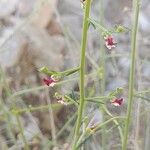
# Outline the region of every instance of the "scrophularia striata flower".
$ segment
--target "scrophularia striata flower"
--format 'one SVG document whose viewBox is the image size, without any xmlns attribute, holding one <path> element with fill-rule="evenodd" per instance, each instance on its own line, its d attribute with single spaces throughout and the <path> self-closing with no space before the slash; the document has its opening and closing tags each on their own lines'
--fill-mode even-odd
<svg viewBox="0 0 150 150">
<path fill-rule="evenodd" d="M 58 80 L 54 78 L 53 74 L 52 76 L 45 78 L 43 78 L 43 82 L 48 86 L 49 86 L 53 87 L 56 83 Z"/>
<path fill-rule="evenodd" d="M 121 106 L 123 102 L 123 98 L 119 98 L 121 99 L 117 98 L 115 99 L 114 99 L 110 102 L 115 106 Z"/>
<path fill-rule="evenodd" d="M 114 42 L 114 37 L 113 39 L 112 35 L 108 35 L 104 37 L 105 41 L 105 46 L 110 50 L 113 48 L 115 48 L 117 43 Z"/>
</svg>

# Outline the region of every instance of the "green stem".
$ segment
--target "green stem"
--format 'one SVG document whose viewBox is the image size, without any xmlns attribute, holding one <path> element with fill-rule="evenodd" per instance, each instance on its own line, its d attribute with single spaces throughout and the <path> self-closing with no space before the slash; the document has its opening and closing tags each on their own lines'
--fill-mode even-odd
<svg viewBox="0 0 150 150">
<path fill-rule="evenodd" d="M 1 120 L 5 120 L 6 118 L 7 124 L 7 130 L 5 130 L 9 133 L 8 134 L 12 140 L 15 145 L 16 141 L 15 137 L 13 133 L 13 125 L 11 121 L 10 120 L 10 115 L 8 111 L 6 109 L 5 103 L 3 103 L 7 101 L 6 100 L 2 98 L 1 97 L 0 104 L 0 108 L 3 113 L 5 114 L 3 116 L 1 113 L 1 117 L 4 118 Z M 3 88 L 3 86 L 8 96 L 7 88 L 8 89 L 5 79 L 5 75 L 1 67 L 0 65 L 0 88 Z"/>
<path fill-rule="evenodd" d="M 104 102 L 97 100 L 92 100 L 88 99 L 90 100 L 85 100 L 92 103 L 105 104 Z"/>
<path fill-rule="evenodd" d="M 60 72 L 63 76 L 67 76 L 77 72 L 79 71 L 80 67 L 76 67 L 78 68 L 69 69 L 65 71 L 61 72 Z"/>
<path fill-rule="evenodd" d="M 47 104 L 49 105 L 45 105 L 34 107 L 32 107 L 20 109 L 15 108 L 11 111 L 15 111 L 19 114 L 25 113 L 28 112 L 33 112 L 37 111 L 46 110 L 50 108 L 51 106 L 52 110 L 54 107 L 55 109 L 63 106 L 60 104 Z"/>
<path fill-rule="evenodd" d="M 121 116 L 117 116 L 115 117 L 114 117 L 102 123 L 94 129 L 93 128 L 93 132 L 97 132 L 99 130 L 104 126 L 114 120 L 121 119 L 125 120 L 124 119 L 126 118 Z"/>
<path fill-rule="evenodd" d="M 134 96 L 136 97 L 147 101 L 150 102 L 150 98 L 145 97 L 141 96 Z"/>
<path fill-rule="evenodd" d="M 71 102 L 73 102 L 78 108 L 79 103 L 77 101 L 66 95 L 65 94 L 65 98 L 66 98 Z"/>
<path fill-rule="evenodd" d="M 89 18 L 89 21 L 96 27 L 101 31 L 107 33 L 107 34 L 111 34 L 111 32 L 110 32 L 96 21 L 93 19 Z"/>
<path fill-rule="evenodd" d="M 16 118 L 18 126 L 20 130 L 20 135 L 21 133 L 22 138 L 25 148 L 25 150 L 29 150 L 30 148 L 29 147 L 25 136 L 23 130 L 19 117 L 19 114 L 16 114 Z"/>
<path fill-rule="evenodd" d="M 9 97 L 10 99 L 14 97 L 20 96 L 28 93 L 35 92 L 40 90 L 44 90 L 46 88 L 51 88 L 48 86 L 43 85 L 45 86 L 40 86 L 31 88 L 18 91 L 14 93 Z M 79 79 L 79 77 L 75 77 L 70 79 L 69 79 L 62 81 L 61 81 L 57 83 L 56 82 L 56 86 L 57 86 L 68 83 L 69 82 L 75 81 Z M 97 71 L 95 71 L 89 74 L 86 74 L 85 77 L 87 80 L 92 77 L 93 78 L 95 78 L 97 75 Z"/>
<path fill-rule="evenodd" d="M 101 56 L 101 63 L 100 61 L 103 71 L 103 77 L 101 81 L 101 95 L 104 95 L 105 87 L 105 81 L 106 83 L 105 75 L 105 71 L 106 73 L 105 68 L 106 63 L 105 56 L 106 55 L 105 52 L 104 44 L 104 40 L 101 34 L 100 37 L 100 46 L 101 54 L 102 58 Z M 104 22 L 104 16 L 103 12 L 104 14 L 103 5 L 103 0 L 100 0 L 100 11 L 101 9 L 100 14 L 100 22 L 103 26 Z"/>
<path fill-rule="evenodd" d="M 72 121 L 75 120 L 76 116 L 77 118 L 77 113 L 75 112 L 74 114 L 65 124 L 58 132 L 56 135 L 56 139 L 57 138 L 63 133 L 66 128 L 67 130 L 67 128 Z"/>
<path fill-rule="evenodd" d="M 31 112 L 42 111 L 46 110 L 47 111 L 51 106 L 51 108 L 57 110 L 55 109 L 59 109 L 64 106 L 61 104 L 46 104 L 48 105 L 44 105 L 35 107 L 21 108 L 23 109 L 13 108 L 11 111 L 11 113 L 18 113 L 20 115 L 24 113 Z M 6 116 L 7 114 L 8 116 L 10 112 L 5 112 L 3 115 L 2 113 L 0 117 L 2 118 Z M 67 105 L 73 105 L 74 103 L 75 102 L 71 102 Z"/>
<path fill-rule="evenodd" d="M 95 97 L 89 97 L 84 99 L 89 100 L 101 100 L 99 99 L 103 100 L 110 99 L 110 97 L 108 96 L 99 96 Z"/>
<path fill-rule="evenodd" d="M 89 18 L 91 2 L 91 0 L 86 0 L 84 16 L 83 25 L 82 41 L 81 44 L 81 52 L 80 69 L 80 102 L 78 110 L 78 115 L 76 127 L 75 132 L 74 140 L 72 149 L 75 150 L 76 150 L 76 145 L 78 138 L 80 134 L 80 128 L 82 120 L 83 112 L 84 110 L 85 96 L 84 82 L 85 78 L 85 54 L 87 42 L 87 36 L 89 24 L 88 18 Z"/>
<path fill-rule="evenodd" d="M 129 81 L 129 94 L 128 98 L 129 97 L 127 109 L 127 117 L 125 125 L 124 138 L 122 148 L 122 150 L 126 150 L 127 148 L 127 141 L 129 132 L 129 128 L 131 116 L 131 112 L 133 99 L 134 93 L 134 81 L 135 75 L 134 77 L 135 71 L 135 67 L 136 51 L 136 43 L 137 39 L 138 25 L 139 12 L 140 6 L 140 0 L 133 0 L 133 9 L 134 13 L 133 20 L 132 35 L 131 48 L 131 65 Z"/>
<path fill-rule="evenodd" d="M 106 60 L 105 57 L 106 57 L 104 45 L 104 40 L 102 34 L 100 34 L 100 46 L 101 56 L 102 56 L 100 60 L 100 66 L 102 69 L 102 78 L 99 79 L 101 79 L 100 86 L 101 87 L 100 92 L 101 95 L 104 95 L 105 89 L 105 84 L 106 80 L 105 76 L 106 72 L 105 68 L 106 64 Z M 103 1 L 105 0 L 100 0 L 100 24 L 103 26 L 104 26 L 104 6 Z M 104 126 L 102 130 L 102 149 L 105 150 L 106 150 L 107 137 L 106 132 L 106 127 Z M 105 119 L 105 115 L 103 111 L 104 106 L 101 105 L 100 109 L 102 109 L 103 121 L 105 121 L 106 117 Z M 99 27 L 101 27 L 104 31 L 104 27 L 102 27 L 99 25 Z"/>
<path fill-rule="evenodd" d="M 57 146 L 56 134 L 56 130 L 54 117 L 54 113 L 52 107 L 51 103 L 52 104 L 49 94 L 49 90 L 47 88 L 45 93 L 47 100 L 47 104 L 50 106 L 48 110 L 49 112 L 49 121 L 51 128 L 51 132 L 53 144 L 54 142 Z"/>
<path fill-rule="evenodd" d="M 102 128 L 108 124 L 109 123 L 115 120 L 120 119 L 124 119 L 122 120 L 126 119 L 124 117 L 116 116 L 117 117 L 109 118 L 111 119 L 104 121 L 106 122 L 101 123 L 95 128 L 92 130 L 91 131 L 85 139 L 83 139 L 86 134 L 82 135 L 84 134 L 82 134 L 78 141 L 77 147 L 79 148 L 80 145 L 88 138 L 92 135 L 93 135 L 97 132 Z M 86 131 L 86 133 L 87 133 L 87 132 Z"/>
<path fill-rule="evenodd" d="M 135 92 L 135 95 L 141 95 L 145 94 L 150 93 L 150 89 L 147 89 L 149 90 L 139 91 Z"/>
<path fill-rule="evenodd" d="M 123 144 L 123 133 L 122 129 L 119 124 L 119 123 L 115 118 L 113 121 L 115 124 L 116 125 L 118 126 L 119 133 L 120 135 L 121 141 Z M 113 118 L 113 116 L 109 111 L 106 106 L 103 106 L 103 108 L 108 115 Z"/>
<path fill-rule="evenodd" d="M 25 147 L 25 150 L 29 150 L 29 149 L 26 138 L 23 133 L 23 129 L 20 122 L 19 117 L 18 115 L 20 114 L 15 115 L 16 118 L 16 122 L 20 130 L 22 137 Z M 6 80 L 5 75 L 1 67 L 0 68 L 1 75 L 3 79 L 4 84 L 5 82 L 5 87 L 4 87 L 7 94 L 5 94 L 9 97 L 11 95 L 11 91 L 8 85 Z M 11 104 L 13 108 L 13 110 L 16 106 L 14 99 L 13 97 L 12 99 L 12 103 Z M 13 127 L 13 126 L 9 120 L 8 119 L 8 123 L 11 128 L 12 131 Z M 7 116 L 6 113 L 8 112 L 5 112 L 6 117 L 10 115 L 8 114 Z M 14 134 L 13 136 L 14 141 L 15 139 Z M 9 103 L 9 101 L 7 101 L 5 102 Z M 11 113 L 10 116 L 11 118 Z"/>
<path fill-rule="evenodd" d="M 20 109 L 16 108 L 12 109 L 12 113 L 14 111 L 18 113 L 19 114 L 21 114 L 29 112 L 33 112 L 47 110 L 50 108 L 55 109 L 59 109 L 59 108 L 64 106 L 60 104 L 59 104 L 55 103 L 57 104 L 50 104 L 34 107 L 24 108 Z M 87 101 L 91 101 L 89 102 L 104 104 L 102 101 L 97 100 L 85 99 Z M 74 103 L 76 102 L 74 101 L 70 98 L 71 102 L 67 105 L 71 105 L 76 104 L 74 105 L 78 106 L 78 103 Z M 5 114 L 7 114 L 6 112 Z"/>
</svg>

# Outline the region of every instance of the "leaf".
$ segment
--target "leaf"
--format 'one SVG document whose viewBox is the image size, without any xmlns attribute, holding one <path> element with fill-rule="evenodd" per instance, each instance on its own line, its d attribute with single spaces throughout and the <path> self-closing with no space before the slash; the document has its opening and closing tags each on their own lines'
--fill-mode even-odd
<svg viewBox="0 0 150 150">
<path fill-rule="evenodd" d="M 55 71 L 50 71 L 47 67 L 43 67 L 39 69 L 39 72 L 44 73 L 47 75 L 51 76 L 52 75 L 57 74 L 57 72 Z"/>
<path fill-rule="evenodd" d="M 79 71 L 79 67 L 71 69 L 70 69 L 60 73 L 62 76 L 68 76 L 75 73 Z"/>
<path fill-rule="evenodd" d="M 130 30 L 130 29 L 127 28 L 121 25 L 116 25 L 114 29 L 115 32 L 118 33 L 124 33 Z"/>
</svg>

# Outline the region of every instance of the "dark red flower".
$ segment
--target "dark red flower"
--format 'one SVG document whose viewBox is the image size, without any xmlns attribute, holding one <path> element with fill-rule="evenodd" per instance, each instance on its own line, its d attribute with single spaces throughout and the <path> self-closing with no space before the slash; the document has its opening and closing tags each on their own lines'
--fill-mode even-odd
<svg viewBox="0 0 150 150">
<path fill-rule="evenodd" d="M 51 77 L 47 78 L 44 78 L 43 81 L 47 86 L 51 86 L 52 87 L 56 84 L 56 80 L 55 80 Z"/>
<path fill-rule="evenodd" d="M 111 50 L 111 49 L 116 47 L 116 43 L 115 43 L 113 38 L 110 34 L 109 36 L 105 37 L 105 44 L 108 49 Z"/>
<path fill-rule="evenodd" d="M 115 106 L 121 106 L 123 102 L 123 98 L 118 99 L 118 98 L 115 99 L 110 102 Z"/>
</svg>

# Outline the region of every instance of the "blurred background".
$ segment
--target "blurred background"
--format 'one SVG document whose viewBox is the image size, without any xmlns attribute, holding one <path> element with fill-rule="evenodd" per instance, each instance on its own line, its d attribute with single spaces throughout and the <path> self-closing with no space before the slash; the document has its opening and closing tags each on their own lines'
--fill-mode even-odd
<svg viewBox="0 0 150 150">
<path fill-rule="evenodd" d="M 46 87 L 42 82 L 43 74 L 39 73 L 38 69 L 46 65 L 50 70 L 61 71 L 78 66 L 80 58 L 80 48 L 82 28 L 83 10 L 82 11 L 80 0 L 0 0 L 0 150 L 10 149 L 11 150 L 17 150 L 26 149 L 24 143 L 30 146 L 30 149 L 37 150 L 70 150 L 70 145 L 72 141 L 75 124 L 76 114 L 76 110 L 75 106 L 63 106 L 57 103 L 53 95 L 57 91 L 63 94 L 67 94 L 79 91 L 78 80 L 79 74 L 73 75 L 64 79 L 65 81 L 52 88 Z M 129 29 L 129 32 L 114 35 L 114 38 L 117 43 L 117 47 L 110 52 L 106 49 L 100 32 L 91 26 L 89 29 L 86 59 L 86 68 L 87 72 L 86 85 L 86 96 L 90 97 L 102 95 L 106 95 L 119 87 L 123 87 L 124 91 L 122 96 L 124 99 L 124 104 L 119 107 L 115 107 L 108 103 L 107 107 L 113 115 L 125 115 L 126 110 L 128 87 L 128 81 L 130 65 L 130 36 L 132 9 L 132 0 L 109 0 L 105 1 L 99 0 L 92 0 L 91 17 L 100 22 L 108 29 L 120 24 Z M 150 0 L 142 0 L 139 22 L 138 45 L 137 61 L 136 65 L 135 90 L 138 93 L 135 98 L 132 114 L 132 126 L 129 138 L 129 150 L 150 150 L 150 117 L 149 113 L 150 107 L 149 103 L 150 99 L 149 89 L 150 85 Z M 120 139 L 117 127 L 113 125 L 108 126 L 105 133 L 106 137 L 106 142 L 105 146 L 106 150 L 121 150 Z M 96 115 L 99 122 L 102 122 L 103 113 L 99 108 L 99 104 L 88 103 L 86 113 L 89 118 Z M 97 150 L 102 149 L 101 133 L 92 137 L 85 145 L 85 150 Z M 101 67 L 104 73 L 104 79 L 99 78 L 98 71 Z M 14 107 L 21 112 L 18 117 L 13 110 Z M 102 68 L 103 64 L 106 68 Z"/>
</svg>

